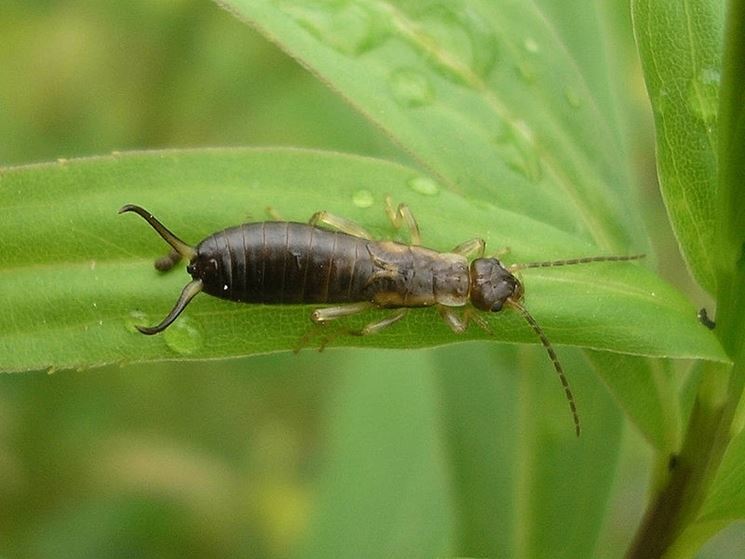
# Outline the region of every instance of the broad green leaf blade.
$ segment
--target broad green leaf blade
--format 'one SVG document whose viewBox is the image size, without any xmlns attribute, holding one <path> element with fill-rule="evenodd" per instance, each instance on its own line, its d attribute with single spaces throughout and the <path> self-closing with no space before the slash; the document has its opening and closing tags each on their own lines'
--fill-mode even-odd
<svg viewBox="0 0 745 559">
<path fill-rule="evenodd" d="M 311 334 L 305 345 L 319 345 L 326 334 L 342 333 L 345 327 L 359 327 L 385 314 L 383 310 L 352 318 L 340 330 L 311 328 L 309 307 L 246 305 L 217 300 L 202 293 L 165 334 L 146 338 L 135 331 L 134 324 L 156 324 L 172 306 L 189 277 L 180 268 L 164 275 L 152 269 L 152 261 L 168 249 L 146 223 L 133 214 L 117 215 L 116 210 L 126 203 L 138 203 L 151 211 L 184 240 L 193 244 L 217 230 L 252 219 L 262 221 L 269 205 L 288 219 L 305 221 L 312 212 L 325 209 L 357 221 L 382 238 L 396 236 L 383 211 L 384 195 L 409 203 L 420 223 L 426 245 L 442 251 L 475 236 L 484 237 L 490 250 L 511 246 L 509 261 L 521 262 L 596 254 L 597 249 L 552 228 L 488 205 L 470 203 L 408 168 L 378 160 L 330 153 L 281 149 L 226 149 L 140 153 L 7 169 L 0 176 L 0 232 L 4 255 L 0 270 L 4 311 L 0 317 L 0 371 L 92 366 L 105 363 L 190 358 L 220 358 L 296 348 L 304 335 Z M 697 322 L 694 309 L 674 290 L 639 264 L 607 263 L 552 269 L 524 270 L 525 303 L 554 343 L 659 357 L 726 360 L 713 334 Z M 464 336 L 455 336 L 432 308 L 412 311 L 404 321 L 372 337 L 337 336 L 333 345 L 389 347 L 422 347 L 476 338 L 536 343 L 534 332 L 513 312 L 494 313 L 488 317 L 494 337 L 473 326 Z M 422 184 L 430 185 L 423 195 Z"/>
<path fill-rule="evenodd" d="M 468 344 L 435 354 L 444 412 L 445 444 L 459 516 L 456 555 L 470 557 L 591 557 L 607 510 L 610 488 L 614 480 L 621 434 L 622 416 L 605 389 L 594 375 L 588 374 L 580 353 L 565 351 L 562 356 L 571 376 L 584 429 L 580 440 L 574 436 L 570 414 L 561 386 L 541 352 Z"/>
<path fill-rule="evenodd" d="M 675 386 L 672 381 L 668 362 L 660 360 L 652 360 L 626 355 L 613 354 L 606 352 L 589 351 L 586 355 L 595 372 L 605 383 L 618 404 L 624 411 L 629 419 L 639 430 L 649 443 L 664 457 L 679 449 L 681 434 L 681 421 L 679 407 L 675 398 Z"/>
<path fill-rule="evenodd" d="M 312 1 L 222 0 L 221 4 L 248 21 L 341 94 L 362 113 L 384 129 L 450 190 L 528 216 L 617 252 L 644 243 L 643 228 L 636 212 L 626 211 L 632 203 L 617 135 L 612 130 L 610 116 L 603 113 L 566 47 L 537 5 L 523 1 L 492 3 L 469 0 L 437 1 L 408 0 L 394 3 L 381 0 L 361 2 Z"/>
<path fill-rule="evenodd" d="M 702 287 L 712 293 L 716 290 L 716 263 L 715 238 L 717 227 L 716 211 L 718 122 L 717 118 L 720 75 L 723 15 L 722 2 L 708 0 L 676 1 L 633 0 L 632 7 L 635 35 L 655 118 L 658 172 L 660 185 L 667 211 L 682 253 L 690 270 Z"/>
<path fill-rule="evenodd" d="M 436 395 L 429 370 L 429 355 L 425 352 L 389 352 L 375 354 L 363 353 L 356 366 L 343 376 L 329 408 L 329 444 L 322 470 L 314 516 L 311 520 L 308 540 L 297 552 L 297 557 L 443 557 L 450 556 L 452 530 L 455 519 L 447 477 L 447 471 L 438 435 L 439 421 Z"/>
</svg>

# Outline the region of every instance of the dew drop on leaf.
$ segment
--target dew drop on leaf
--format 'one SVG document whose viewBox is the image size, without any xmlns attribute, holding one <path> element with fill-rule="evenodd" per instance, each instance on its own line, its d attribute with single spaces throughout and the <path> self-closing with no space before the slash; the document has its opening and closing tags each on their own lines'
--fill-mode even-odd
<svg viewBox="0 0 745 559">
<path fill-rule="evenodd" d="M 539 155 L 535 143 L 532 131 L 522 122 L 518 122 L 505 127 L 495 139 L 495 143 L 500 153 L 500 156 L 511 169 L 519 173 L 532 182 L 536 183 L 542 180 L 543 172 Z"/>
<path fill-rule="evenodd" d="M 382 44 L 389 35 L 390 25 L 384 11 L 376 9 L 375 4 L 369 3 L 325 0 L 320 2 L 310 3 L 283 0 L 276 3 L 278 8 L 322 43 L 347 56 L 358 56 Z"/>
<path fill-rule="evenodd" d="M 691 110 L 696 117 L 706 123 L 711 123 L 715 121 L 717 116 L 720 79 L 720 73 L 717 69 L 711 68 L 704 68 L 690 81 L 688 92 L 688 103 Z"/>
<path fill-rule="evenodd" d="M 531 37 L 527 37 L 523 43 L 525 50 L 531 53 L 536 53 L 540 50 L 537 42 Z"/>
<path fill-rule="evenodd" d="M 427 76 L 416 70 L 404 68 L 393 71 L 389 79 L 389 84 L 394 98 L 397 103 L 404 107 L 417 107 L 430 104 L 435 99 L 435 92 Z"/>
<path fill-rule="evenodd" d="M 440 192 L 440 186 L 429 177 L 415 177 L 408 181 L 409 188 L 418 193 L 427 196 L 434 196 Z"/>
<path fill-rule="evenodd" d="M 203 336 L 196 322 L 187 316 L 182 316 L 167 329 L 162 334 L 169 348 L 175 352 L 184 355 L 189 355 L 194 353 L 202 347 L 203 343 Z"/>
<path fill-rule="evenodd" d="M 536 77 L 536 71 L 531 64 L 525 61 L 522 61 L 517 64 L 516 68 L 518 76 L 526 83 L 531 84 L 535 81 Z"/>
<path fill-rule="evenodd" d="M 368 190 L 362 189 L 355 192 L 352 197 L 352 201 L 355 206 L 361 208 L 367 208 L 373 205 L 374 201 L 373 194 Z"/>
<path fill-rule="evenodd" d="M 137 330 L 137 326 L 149 326 L 150 318 L 147 314 L 141 311 L 130 311 L 125 320 L 125 327 L 128 332 L 135 333 L 139 335 L 141 333 Z"/>
<path fill-rule="evenodd" d="M 571 107 L 575 108 L 579 108 L 581 105 L 581 100 L 579 95 L 575 89 L 569 86 L 564 89 L 564 96 L 567 102 Z"/>
<path fill-rule="evenodd" d="M 483 79 L 487 78 L 495 64 L 498 50 L 498 44 L 493 29 L 488 25 L 487 20 L 470 7 L 453 6 L 443 3 L 433 5 L 417 17 L 418 36 L 412 41 L 412 45 L 422 51 L 423 59 L 429 63 L 436 72 L 449 80 L 461 85 L 474 86 L 474 76 Z"/>
</svg>

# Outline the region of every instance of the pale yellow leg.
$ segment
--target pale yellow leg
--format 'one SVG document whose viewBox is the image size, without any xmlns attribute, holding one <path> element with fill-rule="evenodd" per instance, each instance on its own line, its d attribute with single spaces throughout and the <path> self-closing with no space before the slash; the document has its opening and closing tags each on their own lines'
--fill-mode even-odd
<svg viewBox="0 0 745 559">
<path fill-rule="evenodd" d="M 360 225 L 353 221 L 325 211 L 316 212 L 309 220 L 309 224 L 315 226 L 322 224 L 347 234 L 365 239 L 372 240 L 370 233 Z"/>
<path fill-rule="evenodd" d="M 327 307 L 314 310 L 311 314 L 311 320 L 316 323 L 323 323 L 343 317 L 361 313 L 374 307 L 374 304 L 367 302 L 359 302 L 331 307 Z"/>
<path fill-rule="evenodd" d="M 361 313 L 377 306 L 372 303 L 366 302 L 361 302 L 318 309 L 314 310 L 311 316 L 311 320 L 315 323 L 321 325 L 340 318 Z M 401 308 L 394 311 L 385 318 L 369 323 L 360 330 L 354 331 L 350 331 L 349 334 L 356 335 L 369 335 L 374 334 L 393 324 L 404 317 L 408 313 L 409 308 Z"/>
<path fill-rule="evenodd" d="M 421 245 L 421 236 L 418 224 L 409 207 L 402 203 L 395 209 L 394 208 L 391 196 L 386 196 L 385 201 L 385 210 L 393 226 L 398 229 L 405 223 L 409 231 L 410 238 L 413 245 Z"/>
<path fill-rule="evenodd" d="M 270 206 L 269 206 L 264 209 L 272 221 L 286 221 L 278 211 L 274 208 Z"/>
<path fill-rule="evenodd" d="M 476 309 L 470 308 L 465 309 L 462 316 L 458 316 L 454 307 L 450 307 L 442 305 L 438 305 L 438 311 L 445 322 L 455 333 L 460 334 L 466 330 L 471 319 L 481 328 L 489 334 L 493 334 L 487 322 L 479 313 Z"/>
<path fill-rule="evenodd" d="M 350 332 L 351 334 L 365 336 L 377 333 L 400 320 L 406 315 L 409 309 L 407 308 L 402 308 L 394 311 L 388 316 L 380 320 L 368 324 L 358 331 L 354 332 L 355 331 Z"/>
<path fill-rule="evenodd" d="M 451 252 L 465 257 L 469 259 L 476 258 L 481 258 L 484 256 L 485 248 L 485 241 L 480 238 L 473 238 L 458 245 L 451 250 Z"/>
</svg>

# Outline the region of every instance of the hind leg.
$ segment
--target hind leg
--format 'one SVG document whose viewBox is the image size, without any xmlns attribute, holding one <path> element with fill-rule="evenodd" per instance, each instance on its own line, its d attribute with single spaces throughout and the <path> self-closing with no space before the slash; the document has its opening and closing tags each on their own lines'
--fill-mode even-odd
<svg viewBox="0 0 745 559">
<path fill-rule="evenodd" d="M 361 313 L 372 308 L 376 308 L 375 304 L 367 302 L 362 302 L 317 309 L 312 312 L 311 319 L 315 324 L 323 324 L 336 319 Z M 398 321 L 404 317 L 409 310 L 406 308 L 401 308 L 393 311 L 387 316 L 379 320 L 371 322 L 359 330 L 349 331 L 347 332 L 352 335 L 369 335 L 374 334 L 384 329 Z"/>
</svg>

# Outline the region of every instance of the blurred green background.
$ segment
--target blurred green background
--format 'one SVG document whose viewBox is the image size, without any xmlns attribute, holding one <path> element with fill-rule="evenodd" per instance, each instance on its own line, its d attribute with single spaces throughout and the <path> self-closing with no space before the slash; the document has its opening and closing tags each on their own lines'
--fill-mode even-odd
<svg viewBox="0 0 745 559">
<path fill-rule="evenodd" d="M 224 362 L 163 364 L 0 376 L 0 557 L 134 557 L 339 555 L 350 541 L 385 555 L 427 538 L 432 548 L 412 548 L 408 556 L 432 556 L 452 542 L 451 486 L 468 484 L 449 477 L 441 448 L 479 426 L 489 426 L 496 441 L 509 431 L 515 393 L 505 393 L 505 410 L 479 410 L 479 419 L 444 417 L 437 408 L 451 382 L 443 363 L 464 364 L 458 382 L 476 390 L 494 390 L 494 361 L 503 355 L 482 344 L 463 344 L 421 352 L 335 351 L 270 355 Z M 0 166 L 140 149 L 240 145 L 292 145 L 354 152 L 407 161 L 391 142 L 302 68 L 245 25 L 207 0 L 113 1 L 3 0 L 0 10 Z M 638 435 L 627 428 L 610 511 L 599 547 L 608 558 L 620 556 L 642 513 L 648 479 L 649 451 Z M 639 171 L 649 188 L 644 194 L 660 254 L 677 254 L 656 194 L 652 140 L 641 78 L 631 57 L 629 81 L 637 122 L 630 128 Z M 367 481 L 382 475 L 390 486 L 415 487 L 406 474 L 421 483 L 426 509 L 392 509 Z M 700 557 L 734 557 L 745 545 L 745 530 L 734 526 L 709 543 Z M 661 260 L 664 274 L 688 290 L 677 256 Z M 412 424 L 411 437 L 429 432 L 431 439 L 403 439 L 401 424 Z M 507 392 L 521 387 L 512 374 L 498 385 Z M 633 55 L 630 31 L 619 49 Z M 345 493 L 334 493 L 345 487 L 355 496 L 344 511 Z M 558 424 L 566 419 L 557 388 Z M 625 2 L 617 3 L 623 30 Z M 351 469 L 360 478 L 337 479 Z M 489 529 L 490 516 L 473 521 Z M 484 511 L 499 506 L 486 501 Z M 439 535 L 422 539 L 417 533 Z M 333 525 L 340 533 L 325 533 Z"/>
</svg>

